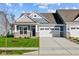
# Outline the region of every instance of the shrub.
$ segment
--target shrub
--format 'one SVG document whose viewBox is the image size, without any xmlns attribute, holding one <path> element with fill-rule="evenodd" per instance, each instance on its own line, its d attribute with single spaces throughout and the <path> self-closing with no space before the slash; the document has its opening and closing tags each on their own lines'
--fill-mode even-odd
<svg viewBox="0 0 79 59">
<path fill-rule="evenodd" d="M 70 40 L 72 37 L 69 37 Z"/>
<path fill-rule="evenodd" d="M 77 40 L 79 38 L 74 37 L 73 40 Z"/>
<path fill-rule="evenodd" d="M 26 39 L 28 37 L 23 37 Z"/>
<path fill-rule="evenodd" d="M 12 35 L 7 35 L 7 37 L 15 37 Z"/>
<path fill-rule="evenodd" d="M 23 38 L 21 36 L 18 38 Z"/>
<path fill-rule="evenodd" d="M 30 37 L 27 37 L 27 39 L 30 39 Z"/>
<path fill-rule="evenodd" d="M 77 38 L 77 42 L 79 42 L 79 38 Z"/>
</svg>

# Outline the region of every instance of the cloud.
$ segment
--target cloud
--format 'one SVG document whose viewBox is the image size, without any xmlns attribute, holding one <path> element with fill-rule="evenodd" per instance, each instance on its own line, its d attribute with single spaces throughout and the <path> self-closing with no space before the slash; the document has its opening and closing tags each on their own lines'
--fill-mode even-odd
<svg viewBox="0 0 79 59">
<path fill-rule="evenodd" d="M 78 9 L 76 7 L 72 7 L 72 9 Z"/>
<path fill-rule="evenodd" d="M 63 8 L 66 9 L 67 9 L 67 10 L 71 8 L 67 7 Z"/>
<path fill-rule="evenodd" d="M 44 6 L 48 6 L 48 4 L 46 3 L 41 3 L 38 5 Z"/>
<path fill-rule="evenodd" d="M 6 3 L 7 6 L 11 7 L 12 5 L 10 3 Z"/>
<path fill-rule="evenodd" d="M 49 7 L 43 6 L 38 6 L 38 7 L 44 9 Z"/>
<path fill-rule="evenodd" d="M 55 13 L 56 11 L 57 10 L 49 9 L 48 8 L 48 13 L 53 13 L 51 12 Z"/>
<path fill-rule="evenodd" d="M 41 6 L 48 6 L 48 3 L 37 3 L 33 4 L 33 6 L 38 6 L 36 5 Z"/>
<path fill-rule="evenodd" d="M 36 3 L 32 5 L 34 6 L 38 6 L 38 8 L 44 8 L 42 9 L 47 8 L 48 8 L 48 3 Z"/>
<path fill-rule="evenodd" d="M 20 5 L 18 6 L 23 7 L 23 4 L 21 3 L 18 4 Z"/>
</svg>

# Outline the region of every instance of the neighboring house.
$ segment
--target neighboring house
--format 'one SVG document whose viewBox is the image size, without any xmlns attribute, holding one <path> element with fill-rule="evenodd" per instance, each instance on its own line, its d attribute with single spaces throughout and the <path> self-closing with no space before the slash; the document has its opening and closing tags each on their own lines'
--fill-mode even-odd
<svg viewBox="0 0 79 59">
<path fill-rule="evenodd" d="M 0 11 L 0 36 L 6 36 L 9 31 L 10 27 L 9 29 L 9 23 L 7 19 L 6 14 L 2 11 Z"/>
<path fill-rule="evenodd" d="M 21 15 L 14 23 L 14 37 L 18 38 L 19 37 L 28 37 L 35 36 L 40 37 L 38 36 L 43 37 L 79 37 L 79 10 L 57 10 L 56 13 L 39 13 L 35 12 L 29 13 L 25 13 L 21 14 Z"/>
<path fill-rule="evenodd" d="M 60 17 L 63 21 L 66 26 L 65 25 L 66 30 L 65 28 L 66 32 L 66 37 L 79 37 L 79 10 L 57 10 L 57 14 L 61 16 Z"/>
</svg>

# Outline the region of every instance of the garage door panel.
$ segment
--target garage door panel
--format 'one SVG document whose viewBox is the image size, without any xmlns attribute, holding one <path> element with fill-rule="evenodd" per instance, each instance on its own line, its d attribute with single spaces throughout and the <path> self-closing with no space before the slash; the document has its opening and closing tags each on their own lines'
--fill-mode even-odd
<svg viewBox="0 0 79 59">
<path fill-rule="evenodd" d="M 39 32 L 39 36 L 42 37 L 59 37 L 60 35 L 60 27 L 54 27 L 56 28 L 52 27 L 48 28 L 50 27 L 40 27 Z"/>
<path fill-rule="evenodd" d="M 41 30 L 40 33 L 40 37 L 52 37 L 52 35 L 51 31 L 47 30 L 48 31 L 44 30 Z"/>
<path fill-rule="evenodd" d="M 52 33 L 50 29 L 46 27 L 47 28 L 40 28 L 39 33 L 41 38 L 42 37 L 52 37 Z"/>
</svg>

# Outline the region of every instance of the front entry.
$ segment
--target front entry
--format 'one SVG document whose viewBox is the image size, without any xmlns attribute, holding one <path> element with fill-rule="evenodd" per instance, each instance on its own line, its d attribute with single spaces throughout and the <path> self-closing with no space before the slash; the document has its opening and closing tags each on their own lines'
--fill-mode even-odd
<svg viewBox="0 0 79 59">
<path fill-rule="evenodd" d="M 32 36 L 36 36 L 36 33 L 35 26 L 32 26 Z"/>
</svg>

